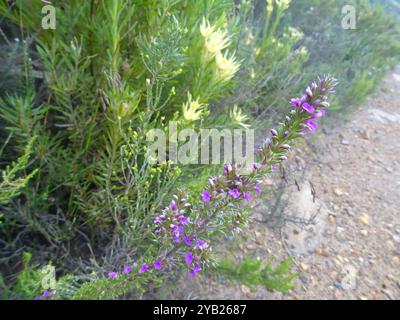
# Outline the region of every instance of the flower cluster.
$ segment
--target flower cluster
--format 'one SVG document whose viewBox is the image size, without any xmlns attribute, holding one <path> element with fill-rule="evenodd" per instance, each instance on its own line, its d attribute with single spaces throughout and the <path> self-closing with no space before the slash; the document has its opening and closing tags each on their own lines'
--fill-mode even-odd
<svg viewBox="0 0 400 320">
<path fill-rule="evenodd" d="M 336 82 L 333 78 L 326 76 L 311 84 L 302 96 L 291 100 L 290 104 L 296 107 L 278 129 L 271 129 L 269 136 L 260 147 L 256 148 L 257 162 L 253 164 L 251 173 L 246 175 L 240 174 L 240 166 L 236 164 L 225 164 L 223 175 L 216 177 L 209 178 L 208 186 L 201 192 L 199 204 L 195 207 L 189 205 L 187 195 L 183 194 L 175 195 L 173 200 L 169 204 L 153 221 L 154 225 L 154 235 L 159 241 L 164 252 L 159 258 L 151 262 L 142 263 L 138 271 L 139 274 L 164 270 L 171 270 L 174 265 L 183 265 L 187 266 L 190 276 L 194 276 L 203 269 L 207 262 L 207 257 L 210 250 L 209 242 L 216 228 L 223 232 L 229 231 L 240 232 L 240 228 L 246 221 L 241 213 L 240 203 L 244 200 L 249 201 L 256 195 L 260 193 L 260 181 L 283 161 L 287 160 L 287 153 L 290 148 L 289 141 L 301 136 L 306 132 L 313 132 L 317 127 L 315 119 L 322 117 L 325 113 L 325 108 L 329 107 L 327 100 L 329 94 L 333 92 Z M 123 275 L 130 274 L 136 265 L 123 267 Z M 120 276 L 116 271 L 108 272 L 108 278 L 115 279 Z M 206 26 L 204 30 L 205 35 L 213 31 Z M 44 292 L 42 297 L 51 296 L 50 292 Z"/>
<path fill-rule="evenodd" d="M 216 78 L 222 82 L 227 82 L 232 79 L 239 69 L 240 64 L 236 59 L 235 54 L 229 55 L 228 51 L 223 52 L 223 50 L 229 46 L 231 42 L 229 36 L 227 32 L 220 29 L 216 30 L 214 26 L 211 26 L 209 22 L 203 17 L 202 25 L 201 23 L 200 28 L 200 32 L 204 38 L 206 51 L 206 56 L 207 60 L 211 59 L 215 57 L 216 66 L 217 66 L 216 74 Z"/>
<path fill-rule="evenodd" d="M 186 102 L 182 105 L 182 109 L 183 117 L 188 121 L 194 121 L 199 120 L 204 117 L 208 115 L 207 105 L 204 104 L 199 102 L 199 98 L 198 97 L 195 101 L 192 97 L 190 93 L 188 93 L 188 101 Z"/>
</svg>

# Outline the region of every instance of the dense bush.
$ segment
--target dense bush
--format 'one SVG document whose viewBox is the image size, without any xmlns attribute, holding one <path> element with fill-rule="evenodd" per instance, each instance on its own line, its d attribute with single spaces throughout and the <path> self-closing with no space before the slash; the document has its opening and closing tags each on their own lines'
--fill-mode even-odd
<svg viewBox="0 0 400 320">
<path fill-rule="evenodd" d="M 148 162 L 146 134 L 153 128 L 161 128 L 168 134 L 168 121 L 177 121 L 179 129 L 208 127 L 225 128 L 255 127 L 277 120 L 276 114 L 287 107 L 288 98 L 299 92 L 316 74 L 331 73 L 338 75 L 342 87 L 335 105 L 339 107 L 357 103 L 368 94 L 387 69 L 394 64 L 399 54 L 397 24 L 383 10 L 364 2 L 357 2 L 359 17 L 357 30 L 341 30 L 340 5 L 333 1 L 249 1 L 215 0 L 204 1 L 130 0 L 51 1 L 57 9 L 57 30 L 41 29 L 42 1 L 1 1 L 0 5 L 2 34 L 0 58 L 11 67 L 0 78 L 0 149 L 2 175 L 0 195 L 1 220 L 0 229 L 0 269 L 3 274 L 2 288 L 7 298 L 32 298 L 33 292 L 41 287 L 31 283 L 43 281 L 39 265 L 55 265 L 59 281 L 48 289 L 57 288 L 59 298 L 112 298 L 128 293 L 137 298 L 159 284 L 166 277 L 144 271 L 139 278 L 136 272 L 129 272 L 117 281 L 112 271 L 127 270 L 135 263 L 156 263 L 169 247 L 154 235 L 154 220 L 175 193 L 180 200 L 202 205 L 198 195 L 208 186 L 207 178 L 219 170 L 218 166 L 181 166 L 170 161 L 153 165 Z M 306 113 L 301 113 L 293 126 L 299 130 Z M 275 160 L 279 163 L 286 156 L 278 150 Z M 204 264 L 212 263 L 211 257 L 206 256 Z M 308 120 L 307 125 L 314 130 L 314 124 Z M 246 223 L 245 213 L 239 223 Z M 309 23 L 312 17 L 318 17 L 314 23 Z M 198 270 L 197 263 L 191 271 Z"/>
</svg>

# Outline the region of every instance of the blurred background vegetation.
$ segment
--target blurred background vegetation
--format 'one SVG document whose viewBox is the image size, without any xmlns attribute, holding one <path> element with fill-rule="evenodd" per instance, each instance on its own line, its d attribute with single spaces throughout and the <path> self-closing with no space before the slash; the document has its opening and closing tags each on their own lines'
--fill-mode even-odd
<svg viewBox="0 0 400 320">
<path fill-rule="evenodd" d="M 399 5 L 396 1 L 338 0 L 200 0 L 126 0 L 50 1 L 58 9 L 56 30 L 41 29 L 43 1 L 0 0 L 0 273 L 0 288 L 3 298 L 32 299 L 40 288 L 41 266 L 52 264 L 57 270 L 58 288 L 64 298 L 73 297 L 82 282 L 95 279 L 143 256 L 156 257 L 159 249 L 152 237 L 151 221 L 173 191 L 184 187 L 195 203 L 207 177 L 219 170 L 219 166 L 180 166 L 169 162 L 151 166 L 146 160 L 146 133 L 153 128 L 162 128 L 168 134 L 168 120 L 178 121 L 180 128 L 238 128 L 251 126 L 262 132 L 288 109 L 288 100 L 299 93 L 316 75 L 332 73 L 340 82 L 329 119 L 336 119 L 362 104 L 385 73 L 397 63 L 400 55 Z M 344 30 L 341 25 L 343 5 L 355 6 L 357 19 L 356 30 Z M 207 20 L 220 36 L 219 43 L 208 43 L 199 29 Z M 139 297 L 160 283 L 154 278 L 130 288 L 134 297 Z M 218 54 L 232 59 L 225 61 L 231 69 L 225 69 Z M 225 45 L 212 54 L 211 45 L 221 45 L 225 39 Z"/>
</svg>

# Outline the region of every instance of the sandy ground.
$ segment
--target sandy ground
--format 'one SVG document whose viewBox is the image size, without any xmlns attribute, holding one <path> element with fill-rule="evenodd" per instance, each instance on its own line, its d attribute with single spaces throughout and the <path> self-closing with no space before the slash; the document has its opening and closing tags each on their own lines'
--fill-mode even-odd
<svg viewBox="0 0 400 320">
<path fill-rule="evenodd" d="M 274 255 L 277 261 L 282 261 L 290 255 L 294 257 L 295 263 L 293 270 L 302 273 L 294 282 L 296 288 L 285 294 L 269 291 L 262 287 L 249 288 L 239 283 L 233 283 L 220 276 L 205 274 L 194 279 L 181 279 L 179 287 L 168 294 L 169 298 L 226 299 L 400 299 L 400 69 L 396 69 L 383 80 L 377 94 L 368 100 L 364 106 L 352 114 L 350 121 L 334 123 L 324 126 L 317 136 L 309 137 L 290 156 L 290 160 L 285 167 L 284 180 L 277 176 L 266 182 L 284 187 L 274 193 L 282 194 L 282 198 L 266 194 L 254 206 L 252 220 L 247 231 L 242 234 L 242 241 L 226 241 L 214 249 L 223 257 L 228 252 L 237 262 L 247 255 L 265 260 Z"/>
</svg>

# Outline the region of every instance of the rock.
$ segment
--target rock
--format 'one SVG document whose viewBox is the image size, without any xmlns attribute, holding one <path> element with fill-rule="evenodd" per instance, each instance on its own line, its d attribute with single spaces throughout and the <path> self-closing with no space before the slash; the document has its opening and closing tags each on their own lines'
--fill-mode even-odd
<svg viewBox="0 0 400 320">
<path fill-rule="evenodd" d="M 393 235 L 393 239 L 396 243 L 400 243 L 400 236 L 398 235 Z"/>
<path fill-rule="evenodd" d="M 342 145 L 350 145 L 350 142 L 346 139 L 342 139 L 341 142 Z"/>
<path fill-rule="evenodd" d="M 332 191 L 334 191 L 334 194 L 338 196 L 342 196 L 343 195 L 343 191 L 341 189 L 337 188 L 336 188 Z"/>
<path fill-rule="evenodd" d="M 392 263 L 398 265 L 400 265 L 400 257 L 398 256 L 394 256 L 392 259 Z"/>
<path fill-rule="evenodd" d="M 308 265 L 304 263 L 300 263 L 301 268 L 305 271 L 307 271 L 309 269 Z"/>
<path fill-rule="evenodd" d="M 349 264 L 348 264 L 344 266 L 343 270 L 344 276 L 341 282 L 341 285 L 345 290 L 356 289 L 357 283 L 357 270 L 353 265 Z"/>
<path fill-rule="evenodd" d="M 394 250 L 395 249 L 395 245 L 393 241 L 389 240 L 388 239 L 385 243 L 386 247 L 391 250 Z"/>
<path fill-rule="evenodd" d="M 359 232 L 364 236 L 368 236 L 368 231 L 364 229 Z"/>
<path fill-rule="evenodd" d="M 320 248 L 322 247 L 318 248 L 315 251 L 315 252 L 317 255 L 325 257 L 329 257 L 330 255 L 329 251 L 325 248 Z"/>
<path fill-rule="evenodd" d="M 359 222 L 365 225 L 369 225 L 369 218 L 367 214 L 363 213 L 361 213 L 359 217 Z"/>
</svg>

